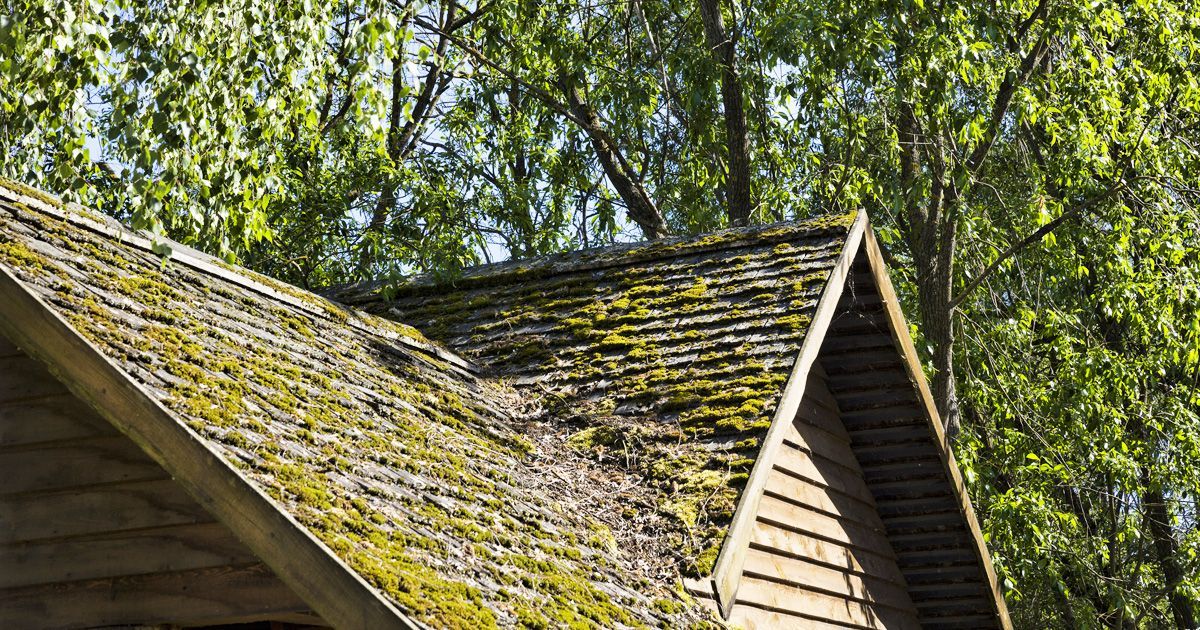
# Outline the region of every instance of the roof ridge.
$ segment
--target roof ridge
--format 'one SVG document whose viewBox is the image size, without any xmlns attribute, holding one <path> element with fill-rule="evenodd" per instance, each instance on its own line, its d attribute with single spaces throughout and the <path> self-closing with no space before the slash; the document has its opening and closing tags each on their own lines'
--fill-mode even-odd
<svg viewBox="0 0 1200 630">
<path fill-rule="evenodd" d="M 150 253 L 163 255 L 162 245 L 167 246 L 165 257 L 202 273 L 221 279 L 302 310 L 311 315 L 342 322 L 366 332 L 378 335 L 449 363 L 459 370 L 474 375 L 480 372 L 478 366 L 434 341 L 428 339 L 415 328 L 372 315 L 243 267 L 228 263 L 216 257 L 176 241 L 141 230 L 134 230 L 113 219 L 74 202 L 66 202 L 57 196 L 0 176 L 0 198 L 23 204 L 59 219 Z"/>
<path fill-rule="evenodd" d="M 757 246 L 766 243 L 784 242 L 804 238 L 818 238 L 833 232 L 846 232 L 860 213 L 856 210 L 848 213 L 823 215 L 806 219 L 730 228 L 693 235 L 678 236 L 655 240 L 608 245 L 543 255 L 528 259 L 504 261 L 466 267 L 459 276 L 449 279 L 432 274 L 419 274 L 403 278 L 398 284 L 386 280 L 356 283 L 332 287 L 321 294 L 345 300 L 347 304 L 353 304 L 386 289 L 416 290 L 449 284 L 457 288 L 508 281 L 530 276 L 544 277 L 583 271 L 594 271 L 691 255 Z"/>
</svg>

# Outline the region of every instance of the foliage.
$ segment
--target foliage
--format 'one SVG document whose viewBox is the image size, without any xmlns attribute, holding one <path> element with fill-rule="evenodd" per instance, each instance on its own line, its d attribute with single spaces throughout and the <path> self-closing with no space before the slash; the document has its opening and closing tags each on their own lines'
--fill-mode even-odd
<svg viewBox="0 0 1200 630">
<path fill-rule="evenodd" d="M 1050 0 L 1000 0 L 993 2 L 767 0 L 721 3 L 725 25 L 736 41 L 749 141 L 753 222 L 768 222 L 865 206 L 882 238 L 908 311 L 921 329 L 941 409 L 962 430 L 957 447 L 1019 626 L 1184 626 L 1200 600 L 1199 472 L 1200 222 L 1194 178 L 1200 132 L 1198 8 L 1185 0 L 1073 3 Z M 493 257 L 520 257 L 637 238 L 635 210 L 621 182 L 644 192 L 670 232 L 691 233 L 725 226 L 727 149 L 721 115 L 720 73 L 707 42 L 697 3 L 677 0 L 416 2 L 408 1 L 134 3 L 129 1 L 6 0 L 0 27 L 0 173 L 82 197 L 134 225 L 202 246 L 299 285 L 319 286 L 421 270 L 445 273 Z M 588 126 L 563 85 L 574 88 L 597 124 Z"/>
</svg>

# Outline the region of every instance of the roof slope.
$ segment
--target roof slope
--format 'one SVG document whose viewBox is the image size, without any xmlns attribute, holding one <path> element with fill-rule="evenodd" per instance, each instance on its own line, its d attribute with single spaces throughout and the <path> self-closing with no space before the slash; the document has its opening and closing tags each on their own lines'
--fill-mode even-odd
<svg viewBox="0 0 1200 630">
<path fill-rule="evenodd" d="M 708 577 L 724 614 L 739 598 L 739 584 L 766 485 L 774 469 L 804 475 L 779 462 L 789 427 L 809 421 L 799 409 L 811 369 L 823 386 L 828 371 L 832 409 L 845 456 L 836 463 L 854 471 L 892 546 L 920 622 L 935 627 L 1009 627 L 1006 609 L 981 535 L 866 217 L 851 215 L 797 223 L 733 230 L 693 239 L 602 249 L 470 269 L 456 279 L 418 278 L 397 286 L 371 285 L 343 288 L 331 294 L 341 301 L 416 326 L 475 361 L 487 373 L 500 375 L 550 403 L 539 414 L 544 426 L 565 426 L 576 435 L 568 440 L 641 477 L 640 495 L 684 526 L 667 553 L 681 554 L 685 573 Z M 700 594 L 708 587 L 702 582 L 688 582 Z M 828 447 L 817 458 L 839 457 Z M 792 581 L 807 584 L 800 569 Z M 778 513 L 765 519 L 779 526 Z"/>
<path fill-rule="evenodd" d="M 604 452 L 644 480 L 639 490 L 655 506 L 675 516 L 677 536 L 669 551 L 683 555 L 684 574 L 708 575 L 805 335 L 818 301 L 856 215 L 852 214 L 802 222 L 726 231 L 695 239 L 670 239 L 647 244 L 596 249 L 526 261 L 471 268 L 451 282 L 422 277 L 398 286 L 366 285 L 334 291 L 334 299 L 413 325 L 477 362 L 484 369 L 539 393 L 546 404 L 540 416 L 573 428 L 575 445 Z"/>
<path fill-rule="evenodd" d="M 32 294 L 87 339 L 129 379 L 253 485 L 266 494 L 404 612 L 418 620 L 440 626 L 549 625 L 578 622 L 606 625 L 678 624 L 700 620 L 700 613 L 671 593 L 672 579 L 639 569 L 603 525 L 562 499 L 585 494 L 582 482 L 522 435 L 510 414 L 518 401 L 510 391 L 472 376 L 469 364 L 428 342 L 410 328 L 366 316 L 177 247 L 169 263 L 152 252 L 148 240 L 81 211 L 0 187 L 0 275 L 18 279 L 17 287 Z M 731 420 L 729 436 L 751 435 L 761 424 L 757 411 Z M 778 359 L 762 356 L 761 378 L 773 384 Z"/>
</svg>

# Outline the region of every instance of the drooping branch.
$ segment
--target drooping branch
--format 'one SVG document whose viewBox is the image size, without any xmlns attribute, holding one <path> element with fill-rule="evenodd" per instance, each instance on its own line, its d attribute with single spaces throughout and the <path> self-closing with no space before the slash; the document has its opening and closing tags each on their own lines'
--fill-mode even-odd
<svg viewBox="0 0 1200 630">
<path fill-rule="evenodd" d="M 598 114 L 569 77 L 559 76 L 557 86 L 567 102 L 562 101 L 553 94 L 525 79 L 515 72 L 495 62 L 481 51 L 451 33 L 444 33 L 452 42 L 482 65 L 498 73 L 580 128 L 588 138 L 595 154 L 610 183 L 627 208 L 629 218 L 638 225 L 647 239 L 657 239 L 669 234 L 662 214 L 640 181 L 635 170 L 621 151 L 617 143 L 606 130 Z M 437 29 L 436 25 L 423 24 L 424 27 Z"/>
<path fill-rule="evenodd" d="M 610 182 L 627 207 L 629 218 L 639 226 L 647 239 L 658 239 L 668 234 L 662 215 L 645 189 L 637 179 L 614 142 L 603 129 L 599 116 L 593 107 L 585 101 L 579 89 L 568 80 L 560 80 L 560 85 L 576 118 L 584 121 L 583 129 L 588 136 L 598 159 Z"/>
</svg>

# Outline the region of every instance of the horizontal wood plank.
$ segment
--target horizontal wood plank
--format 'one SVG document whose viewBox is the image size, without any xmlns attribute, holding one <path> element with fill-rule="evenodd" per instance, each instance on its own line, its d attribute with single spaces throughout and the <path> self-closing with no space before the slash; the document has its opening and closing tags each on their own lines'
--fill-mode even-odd
<svg viewBox="0 0 1200 630">
<path fill-rule="evenodd" d="M 917 406 L 916 397 L 912 390 L 911 386 L 886 389 L 865 388 L 855 392 L 838 392 L 840 407 L 843 411 L 850 413 L 869 410 L 876 410 L 908 405 Z"/>
<path fill-rule="evenodd" d="M 835 569 L 802 560 L 775 555 L 752 547 L 748 553 L 744 570 L 746 575 L 754 575 L 761 578 L 795 586 L 823 591 L 838 597 L 844 597 L 889 607 L 915 614 L 915 609 L 904 584 L 898 584 L 871 576 L 867 576 Z"/>
<path fill-rule="evenodd" d="M 118 431 L 97 415 L 83 403 L 68 393 L 60 396 L 16 403 L 0 404 L 0 449 L 63 440 L 73 440 L 108 435 L 118 435 Z"/>
<path fill-rule="evenodd" d="M 785 442 L 793 446 L 819 455 L 823 458 L 853 472 L 857 476 L 861 476 L 857 461 L 850 445 L 850 441 L 826 430 L 810 424 L 799 418 L 788 429 L 785 435 Z"/>
<path fill-rule="evenodd" d="M 21 350 L 13 343 L 3 336 L 0 336 L 0 358 L 15 356 L 23 354 Z"/>
<path fill-rule="evenodd" d="M 44 447 L 11 451 L 0 451 L 0 470 L 5 473 L 0 479 L 0 494 L 63 489 L 103 483 L 167 478 L 167 473 L 128 438 L 117 435 L 95 438 L 83 442 L 43 443 Z"/>
<path fill-rule="evenodd" d="M 889 463 L 901 463 L 927 459 L 937 457 L 937 451 L 929 441 L 924 442 L 910 442 L 902 443 L 856 446 L 855 451 L 858 460 L 863 467 Z"/>
<path fill-rule="evenodd" d="M 830 439 L 848 444 L 850 439 L 839 418 L 835 413 L 817 405 L 806 397 L 799 406 L 794 424 L 798 425 L 802 423 L 811 427 L 819 428 L 828 434 Z"/>
<path fill-rule="evenodd" d="M 822 360 L 821 364 L 829 377 L 838 375 L 862 372 L 868 372 L 880 369 L 903 368 L 902 359 L 894 349 L 889 347 L 885 349 L 866 350 L 845 354 L 839 357 L 837 361 Z"/>
<path fill-rule="evenodd" d="M 729 618 L 730 625 L 747 630 L 774 630 L 783 629 L 808 630 L 846 630 L 846 626 L 834 624 L 809 617 L 765 609 L 745 604 L 738 604 L 733 607 Z"/>
<path fill-rule="evenodd" d="M 961 515 L 955 510 L 932 512 L 895 516 L 880 516 L 892 535 L 918 534 L 926 532 L 944 532 L 948 533 L 964 531 Z"/>
<path fill-rule="evenodd" d="M 906 579 L 897 566 L 895 559 L 888 555 L 836 543 L 759 521 L 752 533 L 752 546 L 777 555 L 785 555 L 825 564 L 842 570 L 871 575 L 899 584 L 904 583 Z"/>
<path fill-rule="evenodd" d="M 66 393 L 67 389 L 40 364 L 28 356 L 21 355 L 0 358 L 0 404 L 26 399 Z"/>
<path fill-rule="evenodd" d="M 740 583 L 736 602 L 754 605 L 777 611 L 794 610 L 819 618 L 860 628 L 899 630 L 919 630 L 920 626 L 913 614 L 881 606 L 863 603 L 788 585 L 781 584 L 745 575 Z"/>
<path fill-rule="evenodd" d="M 948 492 L 931 496 L 907 498 L 894 498 L 878 503 L 878 513 L 882 519 L 894 519 L 902 517 L 918 518 L 921 516 L 949 512 L 957 509 L 956 501 Z"/>
<path fill-rule="evenodd" d="M 64 491 L 41 494 L 0 497 L 0 544 L 92 534 L 100 532 L 211 522 L 213 518 L 202 508 L 173 480 L 117 484 L 76 491 Z"/>
<path fill-rule="evenodd" d="M 815 458 L 804 451 L 786 444 L 780 449 L 774 464 L 777 469 L 832 489 L 872 506 L 874 501 L 863 479 L 850 470 L 821 458 Z"/>
<path fill-rule="evenodd" d="M 905 580 L 910 585 L 963 582 L 982 579 L 982 575 L 977 565 L 970 563 L 965 563 L 958 565 L 945 565 L 926 567 L 909 567 L 905 572 Z"/>
<path fill-rule="evenodd" d="M 835 518 L 813 510 L 791 504 L 769 495 L 764 495 L 760 503 L 759 520 L 781 527 L 834 541 L 845 545 L 863 549 L 885 556 L 895 556 L 883 531 Z"/>
<path fill-rule="evenodd" d="M 967 599 L 976 598 L 986 600 L 988 593 L 982 581 L 967 581 L 969 582 L 943 583 L 915 584 L 910 587 L 910 591 L 914 599 L 920 599 L 926 601 L 937 599 Z"/>
<path fill-rule="evenodd" d="M 81 539 L 23 544 L 0 547 L 0 588 L 10 588 L 81 580 L 167 572 L 253 563 L 256 558 L 223 526 L 216 522 L 198 525 L 177 526 L 146 531 L 110 533 Z"/>
<path fill-rule="evenodd" d="M 825 338 L 822 348 L 822 355 L 825 360 L 833 361 L 839 356 L 847 353 L 862 350 L 886 350 L 896 348 L 889 335 L 881 334 L 869 327 L 861 327 L 859 328 L 873 334 L 857 334 L 857 331 L 840 328 L 837 334 L 831 334 Z"/>
<path fill-rule="evenodd" d="M 836 400 L 826 382 L 826 376 L 819 363 L 815 363 L 815 370 L 809 374 L 806 386 L 804 398 L 825 410 L 836 419 L 838 407 Z"/>
<path fill-rule="evenodd" d="M 0 590 L 0 628 L 59 628 L 113 626 L 127 624 L 155 625 L 168 624 L 187 626 L 241 623 L 274 619 L 281 614 L 306 612 L 309 608 L 261 564 L 221 568 L 113 579 L 91 580 L 45 586 Z"/>
<path fill-rule="evenodd" d="M 837 518 L 851 521 L 872 528 L 882 530 L 884 526 L 875 510 L 866 504 L 789 475 L 776 470 L 768 479 L 765 492 L 793 503 L 803 505 L 815 510 L 819 510 Z"/>
<path fill-rule="evenodd" d="M 835 374 L 829 377 L 829 385 L 835 389 L 851 391 L 869 388 L 911 388 L 911 383 L 907 374 L 899 363 L 894 369 L 882 368 L 852 373 Z"/>
<path fill-rule="evenodd" d="M 948 491 L 953 487 L 945 480 L 945 476 L 940 473 L 940 464 L 937 459 L 931 457 L 926 459 L 902 462 L 880 463 L 860 463 L 866 481 L 872 487 L 881 482 L 898 482 L 906 479 L 927 480 L 937 480 L 943 482 Z"/>
</svg>

